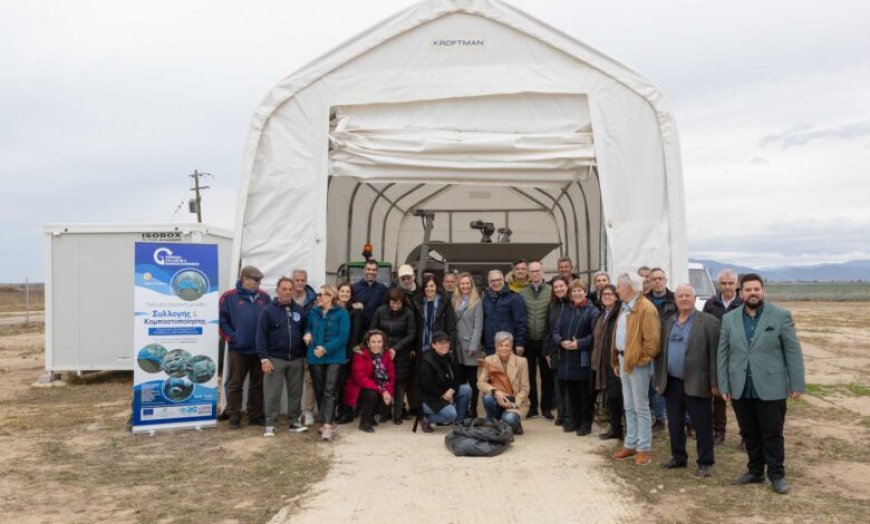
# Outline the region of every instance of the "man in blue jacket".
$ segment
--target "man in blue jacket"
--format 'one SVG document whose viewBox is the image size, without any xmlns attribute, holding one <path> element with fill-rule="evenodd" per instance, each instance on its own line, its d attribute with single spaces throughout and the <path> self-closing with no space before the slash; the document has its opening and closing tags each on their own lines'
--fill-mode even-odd
<svg viewBox="0 0 870 524">
<path fill-rule="evenodd" d="M 497 332 L 505 331 L 513 334 L 516 354 L 522 356 L 525 348 L 527 331 L 526 320 L 526 307 L 523 298 L 518 294 L 511 291 L 505 284 L 504 274 L 498 270 L 489 271 L 488 277 L 489 287 L 484 289 L 482 301 L 484 315 L 483 330 L 483 343 L 487 356 L 495 352 L 494 337 Z"/>
<path fill-rule="evenodd" d="M 258 288 L 264 274 L 255 266 L 247 266 L 242 269 L 235 287 L 222 295 L 219 302 L 219 324 L 220 334 L 228 346 L 228 378 L 226 408 L 230 429 L 240 429 L 240 422 L 244 383 L 247 377 L 249 382 L 247 407 L 248 419 L 251 425 L 265 425 L 263 409 L 263 377 L 255 343 L 258 317 L 263 309 L 270 301 L 269 295 Z"/>
<path fill-rule="evenodd" d="M 306 316 L 303 308 L 292 300 L 293 280 L 287 277 L 281 277 L 278 281 L 275 300 L 265 307 L 259 318 L 256 339 L 256 346 L 264 378 L 264 387 L 266 423 L 265 438 L 274 436 L 281 403 L 282 392 L 287 387 L 289 428 L 291 432 L 301 432 L 309 429 L 299 422 L 303 384 L 304 363 L 307 350 L 303 340 Z"/>
</svg>

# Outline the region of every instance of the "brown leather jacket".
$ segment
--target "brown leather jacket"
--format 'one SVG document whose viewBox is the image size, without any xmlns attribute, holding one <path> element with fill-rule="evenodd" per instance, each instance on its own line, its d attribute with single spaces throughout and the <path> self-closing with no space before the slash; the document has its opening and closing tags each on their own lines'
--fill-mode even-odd
<svg viewBox="0 0 870 524">
<path fill-rule="evenodd" d="M 661 349 L 661 341 L 660 336 L 661 326 L 657 309 L 653 303 L 643 295 L 639 295 L 627 319 L 627 329 L 625 345 L 624 364 L 625 371 L 629 373 L 636 367 L 642 367 L 651 363 Z M 618 355 L 616 347 L 616 327 L 612 336 L 611 350 L 611 366 L 618 367 Z M 619 315 L 625 315 L 625 310 L 621 309 Z"/>
</svg>

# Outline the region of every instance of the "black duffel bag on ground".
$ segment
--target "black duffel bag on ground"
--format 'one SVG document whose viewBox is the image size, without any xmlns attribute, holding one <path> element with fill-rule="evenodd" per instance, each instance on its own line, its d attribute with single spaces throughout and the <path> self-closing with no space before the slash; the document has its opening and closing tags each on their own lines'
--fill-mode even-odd
<svg viewBox="0 0 870 524">
<path fill-rule="evenodd" d="M 452 432 L 445 436 L 445 446 L 456 456 L 486 456 L 491 457 L 501 454 L 513 440 L 513 433 L 509 425 L 494 419 L 476 418 L 474 419 L 466 420 L 460 425 L 455 425 Z"/>
</svg>

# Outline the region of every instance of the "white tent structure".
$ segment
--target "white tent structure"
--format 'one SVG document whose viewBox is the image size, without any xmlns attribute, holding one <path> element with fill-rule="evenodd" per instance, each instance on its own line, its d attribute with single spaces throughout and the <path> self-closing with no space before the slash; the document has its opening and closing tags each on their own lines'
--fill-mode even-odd
<svg viewBox="0 0 870 524">
<path fill-rule="evenodd" d="M 507 4 L 493 0 L 428 0 L 405 10 L 352 39 L 280 82 L 268 95 L 253 117 L 238 202 L 233 260 L 259 266 L 272 282 L 295 267 L 307 268 L 313 282 L 323 282 L 345 261 L 358 260 L 361 246 L 370 241 L 376 258 L 400 264 L 412 257 L 423 236 L 423 225 L 415 213 L 423 209 L 433 214 L 432 247 L 438 257 L 438 243 L 477 242 L 481 235 L 467 225 L 478 218 L 512 230 L 511 242 L 557 244 L 544 260 L 545 270 L 554 271 L 558 256 L 571 256 L 579 272 L 635 270 L 639 265 L 662 266 L 674 282 L 688 280 L 682 175 L 677 130 L 660 90 L 631 69 Z"/>
</svg>

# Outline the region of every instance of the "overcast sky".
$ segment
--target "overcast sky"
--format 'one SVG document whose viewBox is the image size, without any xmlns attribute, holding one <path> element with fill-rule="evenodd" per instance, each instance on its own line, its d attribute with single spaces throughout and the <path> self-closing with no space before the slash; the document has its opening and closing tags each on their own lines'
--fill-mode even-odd
<svg viewBox="0 0 870 524">
<path fill-rule="evenodd" d="M 50 223 L 186 222 L 196 218 L 178 205 L 189 197 L 190 174 L 195 168 L 214 175 L 204 201 L 204 222 L 231 229 L 250 116 L 271 87 L 296 69 L 413 2 L 396 0 L 295 2 L 277 1 L 32 1 L 0 0 L 0 246 L 0 283 L 44 279 L 44 225 Z M 517 0 L 511 4 L 632 67 L 662 89 L 679 125 L 684 167 L 690 255 L 759 267 L 870 258 L 870 8 L 869 1 L 738 1 L 713 3 L 682 0 L 617 2 Z"/>
</svg>

